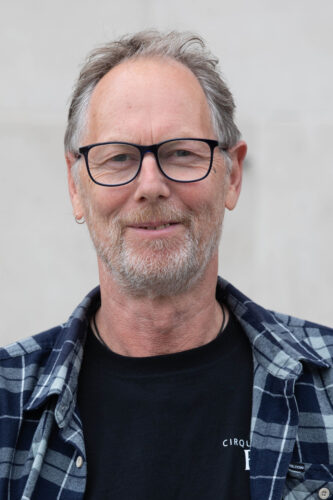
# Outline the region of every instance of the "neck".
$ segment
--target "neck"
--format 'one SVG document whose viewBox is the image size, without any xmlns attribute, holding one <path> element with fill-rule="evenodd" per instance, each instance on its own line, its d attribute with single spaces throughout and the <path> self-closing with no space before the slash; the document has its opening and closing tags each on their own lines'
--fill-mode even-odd
<svg viewBox="0 0 333 500">
<path fill-rule="evenodd" d="M 169 297 L 137 297 L 126 294 L 114 280 L 111 274 L 99 262 L 99 268 L 101 291 L 101 307 L 96 315 L 96 322 L 99 333 L 103 341 L 112 351 L 125 356 L 141 357 L 158 355 L 178 352 L 194 348 L 207 343 L 214 339 L 220 330 L 224 314 L 225 325 L 228 319 L 226 308 L 223 313 L 215 297 L 217 274 L 217 256 L 215 256 L 207 268 L 201 280 L 184 293 Z"/>
</svg>

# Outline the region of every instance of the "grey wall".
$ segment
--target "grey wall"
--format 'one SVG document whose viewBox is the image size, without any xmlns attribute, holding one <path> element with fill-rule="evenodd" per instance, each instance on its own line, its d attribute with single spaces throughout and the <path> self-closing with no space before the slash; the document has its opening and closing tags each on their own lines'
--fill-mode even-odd
<svg viewBox="0 0 333 500">
<path fill-rule="evenodd" d="M 69 95 L 81 62 L 91 48 L 120 34 L 150 27 L 196 30 L 205 37 L 213 51 L 220 57 L 222 70 L 233 91 L 238 108 L 237 121 L 250 148 L 239 207 L 227 216 L 221 248 L 221 273 L 250 296 L 265 306 L 328 324 L 333 324 L 332 292 L 333 288 L 332 243 L 333 201 L 333 170 L 331 164 L 333 125 L 332 89 L 333 85 L 333 32 L 332 27 L 333 3 L 329 0 L 312 1 L 308 0 L 234 0 L 182 1 L 177 0 L 67 1 L 18 0 L 3 3 L 0 23 L 1 73 L 0 85 L 1 225 L 0 267 L 2 328 L 1 344 L 32 334 L 65 320 L 78 301 L 98 282 L 94 252 L 85 228 L 75 224 L 68 198 L 62 144 Z"/>
</svg>

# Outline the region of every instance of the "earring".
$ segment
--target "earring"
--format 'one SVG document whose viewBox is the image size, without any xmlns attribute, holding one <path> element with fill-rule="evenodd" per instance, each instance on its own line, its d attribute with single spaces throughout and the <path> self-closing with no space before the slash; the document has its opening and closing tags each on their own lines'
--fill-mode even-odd
<svg viewBox="0 0 333 500">
<path fill-rule="evenodd" d="M 85 223 L 85 219 L 83 215 L 81 218 L 75 215 L 75 220 L 77 224 L 81 224 Z"/>
</svg>

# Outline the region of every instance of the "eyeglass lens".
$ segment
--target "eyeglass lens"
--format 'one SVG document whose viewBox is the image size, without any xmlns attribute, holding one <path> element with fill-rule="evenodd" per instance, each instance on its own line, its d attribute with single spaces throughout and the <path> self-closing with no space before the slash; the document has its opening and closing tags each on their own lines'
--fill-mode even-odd
<svg viewBox="0 0 333 500">
<path fill-rule="evenodd" d="M 165 142 L 159 146 L 158 153 L 158 158 L 161 169 L 166 175 L 172 179 L 180 181 L 193 181 L 198 180 L 205 176 L 210 167 L 211 157 L 211 148 L 206 142 L 197 140 L 181 139 L 181 140 Z M 95 181 L 102 184 L 111 185 L 126 183 L 133 179 L 136 175 L 140 165 L 141 159 L 141 154 L 139 149 L 135 146 L 129 144 L 113 143 L 97 145 L 90 149 L 88 155 L 88 161 L 90 173 Z"/>
</svg>

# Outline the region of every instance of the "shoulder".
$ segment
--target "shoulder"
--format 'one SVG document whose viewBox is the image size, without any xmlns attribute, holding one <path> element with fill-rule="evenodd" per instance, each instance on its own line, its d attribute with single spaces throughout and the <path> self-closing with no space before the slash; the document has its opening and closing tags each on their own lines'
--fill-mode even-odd
<svg viewBox="0 0 333 500">
<path fill-rule="evenodd" d="M 72 313 L 67 322 L 38 334 L 13 343 L 4 347 L 0 348 L 0 415 L 5 408 L 7 412 L 10 407 L 13 413 L 26 404 L 29 406 L 30 396 L 35 404 L 40 403 L 53 394 L 60 394 L 68 390 L 69 385 L 75 383 L 75 378 L 73 374 L 78 374 L 83 354 L 84 343 L 91 312 L 99 298 L 99 288 L 96 288 L 85 297 Z"/>
<path fill-rule="evenodd" d="M 15 342 L 7 346 L 0 348 L 0 391 L 2 403 L 7 406 L 10 399 L 14 403 L 15 396 L 19 396 L 22 391 L 23 386 L 27 398 L 33 391 L 38 382 L 40 375 L 44 370 L 48 363 L 54 348 L 56 339 L 62 329 L 61 325 L 49 330 L 33 336 Z"/>
<path fill-rule="evenodd" d="M 325 336 L 331 336 L 333 333 L 333 328 L 326 325 L 321 324 L 311 321 L 307 319 L 301 318 L 272 310 L 262 308 L 261 306 L 256 306 L 261 308 L 264 311 L 266 311 L 268 317 L 270 316 L 275 324 L 279 324 L 284 327 L 293 332 L 296 336 L 296 338 L 314 338 L 320 335 Z"/>
<path fill-rule="evenodd" d="M 333 355 L 333 329 L 329 327 L 289 315 L 267 309 L 255 303 L 226 281 L 219 278 L 218 283 L 218 293 L 222 294 L 222 298 L 241 324 L 251 343 L 258 360 L 267 370 L 278 376 L 293 376 L 300 373 L 304 362 L 318 367 L 327 368 L 332 365 Z"/>
<path fill-rule="evenodd" d="M 60 348 L 66 341 L 75 343 L 80 332 L 82 325 L 86 323 L 89 316 L 96 303 L 100 301 L 99 286 L 89 292 L 75 309 L 67 321 L 64 323 L 32 336 L 24 338 L 6 346 L 0 348 L 0 367 L 8 362 L 14 363 L 19 363 L 23 358 L 26 360 L 36 360 L 41 359 L 50 352 Z"/>
<path fill-rule="evenodd" d="M 325 359 L 333 359 L 333 330 L 331 327 L 320 324 L 304 319 L 271 310 L 265 309 L 259 306 L 255 306 L 266 312 L 266 318 L 263 323 L 280 337 L 285 338 L 291 344 L 299 345 L 301 343 L 309 345 Z"/>
<path fill-rule="evenodd" d="M 333 335 L 333 328 L 293 316 L 265 308 L 252 300 L 224 279 L 219 278 L 217 287 L 218 293 L 222 294 L 222 297 L 236 314 L 238 316 L 246 319 L 249 323 L 256 325 L 261 324 L 271 324 L 276 329 L 293 331 L 298 338 L 310 336 L 317 336 L 320 334 L 327 336 Z"/>
<path fill-rule="evenodd" d="M 43 374 L 48 371 L 48 366 L 50 366 L 57 338 L 62 330 L 61 325 L 39 334 L 20 340 L 4 347 L 0 348 L 0 415 L 6 415 L 6 419 L 0 419 L 0 427 L 2 433 L 5 425 L 6 432 L 14 432 L 16 427 L 17 417 L 22 414 L 23 409 L 37 389 L 43 386 Z"/>
<path fill-rule="evenodd" d="M 63 327 L 59 325 L 41 333 L 17 341 L 6 346 L 0 348 L 0 367 L 11 359 L 15 364 L 15 359 L 18 363 L 22 357 L 35 359 L 39 356 L 43 356 L 43 354 L 51 351 L 55 343 L 59 333 Z"/>
</svg>

